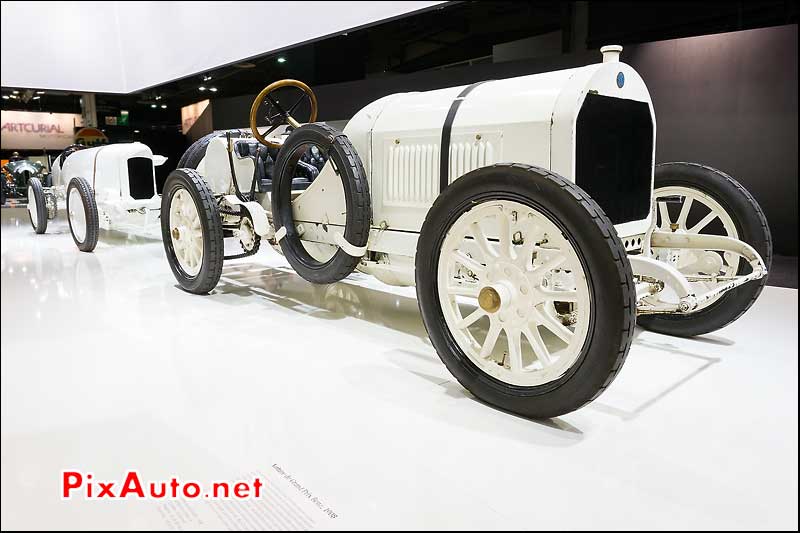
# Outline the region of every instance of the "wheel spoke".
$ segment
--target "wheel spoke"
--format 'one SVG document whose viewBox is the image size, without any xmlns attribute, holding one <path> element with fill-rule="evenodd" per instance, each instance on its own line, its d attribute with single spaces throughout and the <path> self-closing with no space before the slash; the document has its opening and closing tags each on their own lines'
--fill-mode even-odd
<svg viewBox="0 0 800 533">
<path fill-rule="evenodd" d="M 535 309 L 539 324 L 543 326 L 559 338 L 559 339 L 568 344 L 573 340 L 574 333 L 565 326 L 555 317 L 545 310 Z"/>
<path fill-rule="evenodd" d="M 447 292 L 453 296 L 461 296 L 477 298 L 478 294 L 478 289 L 477 285 L 460 284 L 458 285 L 452 285 L 448 286 Z"/>
<path fill-rule="evenodd" d="M 486 313 L 481 307 L 477 307 L 473 312 L 456 324 L 457 329 L 463 329 L 468 327 L 476 322 L 486 314 Z"/>
<path fill-rule="evenodd" d="M 502 329 L 497 321 L 492 320 L 486 337 L 480 351 L 480 357 L 485 358 L 489 357 L 492 353 Z"/>
<path fill-rule="evenodd" d="M 477 275 L 483 274 L 486 270 L 486 267 L 472 258 L 467 256 L 465 253 L 459 250 L 456 250 L 451 253 L 453 259 Z"/>
<path fill-rule="evenodd" d="M 684 202 L 681 208 L 677 221 L 676 221 L 680 226 L 685 228 L 688 215 L 691 209 L 693 203 L 693 199 L 690 197 L 685 197 Z"/>
<path fill-rule="evenodd" d="M 474 241 L 480 250 L 483 256 L 483 259 L 487 261 L 497 257 L 497 252 L 493 250 L 489 241 L 477 221 L 470 226 L 471 232 L 474 238 Z"/>
<path fill-rule="evenodd" d="M 288 109 L 287 114 L 291 114 L 297 107 L 300 103 L 304 101 L 309 96 L 304 92 L 303 91 L 303 95 Z"/>
<path fill-rule="evenodd" d="M 282 116 L 286 116 L 287 114 L 286 112 L 280 104 L 275 99 L 274 100 L 270 94 L 267 94 L 266 97 L 278 111 Z"/>
<path fill-rule="evenodd" d="M 508 346 L 508 364 L 510 369 L 518 371 L 523 369 L 522 353 L 521 346 L 521 331 L 508 328 L 505 330 Z"/>
<path fill-rule="evenodd" d="M 523 329 L 523 333 L 530 343 L 537 358 L 542 364 L 544 366 L 551 364 L 552 359 L 548 350 L 536 326 L 532 328 L 528 325 Z"/>
<path fill-rule="evenodd" d="M 277 124 L 272 125 L 267 131 L 262 134 L 262 137 L 266 137 L 275 130 L 282 125 L 281 123 L 277 123 Z"/>
<path fill-rule="evenodd" d="M 562 302 L 577 303 L 578 299 L 578 295 L 576 290 L 559 290 L 539 289 L 539 292 L 549 300 Z"/>
<path fill-rule="evenodd" d="M 512 258 L 513 256 L 511 242 L 512 244 L 510 225 L 510 214 L 505 210 L 500 213 L 498 218 L 499 234 L 498 238 L 499 242 L 499 254 L 501 257 Z"/>
<path fill-rule="evenodd" d="M 522 235 L 524 243 L 518 251 L 517 259 L 519 260 L 523 267 L 527 267 L 531 265 L 533 252 L 536 245 L 535 230 L 537 225 L 533 219 L 528 219 L 520 226 L 520 231 Z"/>
<path fill-rule="evenodd" d="M 666 202 L 658 202 L 658 207 L 661 218 L 661 222 L 660 229 L 667 229 L 671 222 L 669 215 L 668 206 Z"/>
<path fill-rule="evenodd" d="M 687 229 L 688 233 L 698 233 L 704 229 L 707 225 L 719 216 L 713 211 L 708 214 L 691 228 Z"/>
<path fill-rule="evenodd" d="M 541 282 L 542 279 L 547 273 L 561 265 L 567 258 L 561 253 L 551 258 L 541 265 L 537 267 L 535 267 L 532 273 L 536 283 Z"/>
</svg>

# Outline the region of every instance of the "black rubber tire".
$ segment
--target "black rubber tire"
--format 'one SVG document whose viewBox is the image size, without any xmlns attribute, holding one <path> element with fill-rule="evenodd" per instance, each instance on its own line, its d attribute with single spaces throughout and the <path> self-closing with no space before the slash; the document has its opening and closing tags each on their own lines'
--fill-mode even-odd
<svg viewBox="0 0 800 533">
<path fill-rule="evenodd" d="M 241 136 L 241 130 L 226 130 L 212 132 L 195 141 L 183 154 L 177 164 L 177 168 L 185 168 L 196 169 L 199 164 L 205 155 L 208 144 L 214 137 L 224 137 L 228 131 L 231 133 L 232 138 L 237 138 Z"/>
<path fill-rule="evenodd" d="M 37 178 L 31 178 L 28 182 L 29 190 L 32 190 L 33 194 L 33 199 L 29 193 L 27 200 L 29 204 L 32 200 L 35 204 L 37 216 L 37 224 L 34 224 L 33 220 L 29 212 L 29 218 L 32 226 L 36 234 L 43 234 L 46 232 L 48 223 L 48 212 L 44 195 L 43 187 L 40 180 Z"/>
<path fill-rule="evenodd" d="M 285 226 L 286 234 L 280 241 L 281 250 L 295 271 L 309 282 L 323 284 L 337 282 L 353 272 L 360 260 L 339 248 L 327 262 L 320 262 L 313 258 L 304 247 L 295 227 L 291 205 L 291 193 L 296 153 L 301 146 L 314 143 L 321 148 L 327 148 L 329 159 L 333 161 L 341 177 L 346 203 L 346 217 L 344 237 L 350 244 L 359 247 L 365 246 L 368 240 L 371 221 L 371 199 L 366 175 L 360 158 L 346 135 L 326 125 L 314 123 L 301 126 L 292 132 L 281 147 L 275 167 L 275 172 L 272 183 L 272 212 L 276 231 Z"/>
<path fill-rule="evenodd" d="M 216 286 L 221 276 L 224 257 L 223 229 L 218 206 L 213 194 L 203 178 L 195 169 L 180 168 L 171 172 L 168 176 L 163 190 L 161 208 L 161 226 L 163 243 L 169 264 L 180 286 L 188 292 L 196 294 L 206 294 Z M 197 275 L 191 277 L 181 267 L 174 252 L 169 224 L 171 202 L 174 195 L 179 189 L 186 189 L 193 199 L 199 215 L 203 234 L 203 255 L 201 267 Z"/>
<path fill-rule="evenodd" d="M 439 196 L 428 213 L 422 228 L 416 251 L 416 281 L 419 306 L 425 326 L 434 347 L 447 368 L 464 387 L 481 400 L 510 412 L 533 418 L 548 418 L 562 415 L 581 407 L 601 394 L 619 373 L 631 345 L 635 323 L 635 289 L 630 263 L 612 223 L 597 204 L 580 188 L 562 177 L 541 168 L 518 164 L 500 164 L 473 171 L 458 179 Z M 582 352 L 574 365 L 561 378 L 540 386 L 524 387 L 505 383 L 481 371 L 459 347 L 445 322 L 438 296 L 438 265 L 441 246 L 453 223 L 463 214 L 479 203 L 498 199 L 512 200 L 532 207 L 545 214 L 563 231 L 578 253 L 588 280 L 592 304 L 591 322 Z"/>
<path fill-rule="evenodd" d="M 92 252 L 95 248 L 97 244 L 99 235 L 99 215 L 95 197 L 90 184 L 85 178 L 79 177 L 75 177 L 70 180 L 66 193 L 68 215 L 72 207 L 70 204 L 70 193 L 72 189 L 76 189 L 81 197 L 82 205 L 78 207 L 84 210 L 86 219 L 86 234 L 82 242 L 78 240 L 73 230 L 71 217 L 67 216 L 69 222 L 70 232 L 77 247 L 84 252 Z"/>
<path fill-rule="evenodd" d="M 773 251 L 771 234 L 764 212 L 751 194 L 731 176 L 719 170 L 700 164 L 684 162 L 673 162 L 656 165 L 654 183 L 654 189 L 670 186 L 682 186 L 700 191 L 714 198 L 725 210 L 733 221 L 740 239 L 753 247 L 762 256 L 768 271 L 771 267 Z M 766 276 L 758 280 L 751 281 L 726 293 L 715 303 L 697 312 L 684 315 L 646 315 L 638 317 L 638 325 L 654 332 L 675 336 L 688 337 L 710 333 L 726 326 L 739 318 L 751 307 L 767 284 Z M 739 274 L 750 272 L 750 267 L 740 260 Z"/>
</svg>

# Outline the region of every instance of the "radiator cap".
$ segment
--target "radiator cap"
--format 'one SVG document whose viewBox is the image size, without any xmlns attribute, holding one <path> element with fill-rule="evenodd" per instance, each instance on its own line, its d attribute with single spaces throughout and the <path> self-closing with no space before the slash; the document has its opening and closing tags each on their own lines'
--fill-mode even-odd
<svg viewBox="0 0 800 533">
<path fill-rule="evenodd" d="M 614 62 L 619 62 L 619 58 L 620 54 L 623 49 L 622 45 L 609 45 L 603 46 L 600 50 L 603 55 L 603 63 Z"/>
</svg>

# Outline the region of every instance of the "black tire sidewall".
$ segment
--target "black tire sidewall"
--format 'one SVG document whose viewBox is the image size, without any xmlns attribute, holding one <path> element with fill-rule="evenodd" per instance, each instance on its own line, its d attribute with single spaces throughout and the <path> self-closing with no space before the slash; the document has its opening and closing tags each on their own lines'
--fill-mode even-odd
<svg viewBox="0 0 800 533">
<path fill-rule="evenodd" d="M 213 289 L 221 277 L 224 249 L 222 225 L 217 205 L 210 190 L 197 172 L 192 169 L 176 169 L 169 174 L 163 190 L 161 209 L 161 222 L 162 238 L 169 265 L 179 284 L 186 291 L 197 294 L 205 294 Z M 197 275 L 189 276 L 180 265 L 175 253 L 170 232 L 169 222 L 172 199 L 179 189 L 185 189 L 192 198 L 198 213 L 203 234 L 203 255 L 201 267 Z"/>
<path fill-rule="evenodd" d="M 281 250 L 295 271 L 307 281 L 324 284 L 339 281 L 351 273 L 359 263 L 360 258 L 351 256 L 340 248 L 326 262 L 319 262 L 305 249 L 295 227 L 291 204 L 292 175 L 287 169 L 295 152 L 303 145 L 312 144 L 322 148 L 329 147 L 328 154 L 339 172 L 346 202 L 346 220 L 343 238 L 356 247 L 365 246 L 368 240 L 371 220 L 371 202 L 363 164 L 350 143 L 344 135 L 326 126 L 319 124 L 308 124 L 294 130 L 285 141 L 279 152 L 272 181 L 271 205 L 276 231 L 283 227 L 287 230 L 280 242 Z"/>
<path fill-rule="evenodd" d="M 177 164 L 177 168 L 185 168 L 196 169 L 205 155 L 207 147 L 211 140 L 217 137 L 223 137 L 229 132 L 232 138 L 239 138 L 242 133 L 238 130 L 225 130 L 223 131 L 216 131 L 208 134 L 195 141 L 183 154 Z"/>
<path fill-rule="evenodd" d="M 670 186 L 678 186 L 696 190 L 713 198 L 729 215 L 735 226 L 740 240 L 749 244 L 760 254 L 768 271 L 772 261 L 772 243 L 770 231 L 762 210 L 753 197 L 734 179 L 721 171 L 702 165 L 691 163 L 665 163 L 656 166 L 654 178 L 654 190 Z M 726 293 L 714 303 L 699 311 L 685 315 L 676 314 L 666 315 L 647 315 L 639 317 L 637 321 L 644 328 L 669 335 L 684 336 L 695 336 L 718 330 L 739 318 L 752 304 L 762 291 L 767 281 L 767 277 L 752 281 Z M 740 260 L 738 273 L 743 274 L 750 269 Z"/>
<path fill-rule="evenodd" d="M 426 218 L 417 247 L 416 274 L 418 301 L 425 325 L 433 344 L 446 366 L 459 382 L 480 399 L 509 411 L 538 418 L 557 416 L 578 408 L 598 395 L 608 384 L 621 363 L 619 359 L 620 346 L 629 347 L 630 340 L 623 331 L 632 331 L 633 312 L 631 298 L 620 289 L 620 271 L 606 240 L 615 239 L 618 250 L 625 250 L 616 235 L 603 235 L 586 206 L 551 180 L 544 179 L 538 174 L 505 166 L 480 169 L 458 179 L 439 197 Z M 445 323 L 438 295 L 438 267 L 441 246 L 450 227 L 461 215 L 479 203 L 499 199 L 512 200 L 531 207 L 543 213 L 564 232 L 580 257 L 591 294 L 591 322 L 580 356 L 570 369 L 558 379 L 540 386 L 524 387 L 509 384 L 496 379 L 482 372 L 460 348 Z M 623 253 L 629 279 L 632 285 L 630 267 Z"/>
<path fill-rule="evenodd" d="M 37 224 L 34 225 L 29 212 L 29 219 L 33 228 L 37 234 L 44 234 L 46 231 L 48 223 L 47 208 L 43 188 L 41 182 L 38 178 L 31 178 L 28 182 L 29 188 L 33 190 L 33 198 L 28 198 L 28 203 L 34 201 L 37 214 Z"/>
<path fill-rule="evenodd" d="M 89 183 L 85 178 L 79 177 L 75 177 L 70 180 L 66 193 L 67 218 L 72 238 L 79 250 L 86 252 L 90 252 L 94 250 L 98 241 L 99 235 L 99 216 L 96 201 L 91 187 Z M 71 217 L 69 217 L 70 205 L 70 194 L 73 189 L 77 190 L 81 199 L 81 206 L 84 211 L 86 223 L 86 234 L 83 241 L 78 240 L 73 230 Z"/>
</svg>

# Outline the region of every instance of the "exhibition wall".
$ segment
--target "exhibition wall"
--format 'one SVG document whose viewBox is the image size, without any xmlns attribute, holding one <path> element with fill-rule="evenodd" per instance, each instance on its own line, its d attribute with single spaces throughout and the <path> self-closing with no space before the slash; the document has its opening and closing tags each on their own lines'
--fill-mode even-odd
<svg viewBox="0 0 800 533">
<path fill-rule="evenodd" d="M 435 6 L 443 2 L 431 1 L 392 2 L 388 1 L 361 2 L 356 9 L 344 9 L 336 2 L 246 2 L 238 4 L 223 2 L 4 2 L 0 22 L 0 57 L 2 61 L 2 86 L 108 93 L 125 93 L 137 91 L 210 69 L 359 27 Z M 35 38 L 31 38 L 31 21 L 35 21 Z M 24 48 L 15 44 L 25 42 Z M 269 23 L 280 19 L 280 24 Z"/>
<path fill-rule="evenodd" d="M 657 117 L 657 161 L 698 161 L 723 170 L 742 182 L 761 204 L 772 227 L 776 254 L 797 255 L 797 149 L 798 143 L 797 88 L 797 25 L 792 25 L 624 46 L 622 59 L 641 73 L 650 90 Z M 369 102 L 388 94 L 407 91 L 421 91 L 585 65 L 599 61 L 598 50 L 582 53 L 460 67 L 312 87 L 319 98 L 320 120 L 346 120 Z M 244 127 L 255 94 L 213 100 L 213 129 Z"/>
</svg>

